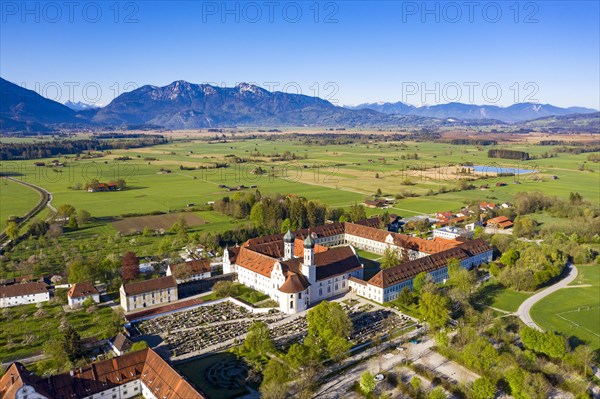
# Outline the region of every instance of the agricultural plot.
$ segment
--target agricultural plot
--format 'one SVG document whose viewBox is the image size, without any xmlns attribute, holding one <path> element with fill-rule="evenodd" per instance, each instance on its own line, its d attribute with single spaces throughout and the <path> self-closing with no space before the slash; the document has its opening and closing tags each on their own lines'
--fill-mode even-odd
<svg viewBox="0 0 600 399">
<path fill-rule="evenodd" d="M 11 181 L 6 179 L 0 179 L 0 231 L 2 231 L 6 226 L 7 219 L 12 216 L 22 217 L 36 205 L 40 199 L 40 195 L 32 189 L 28 187 Z"/>
<path fill-rule="evenodd" d="M 561 332 L 572 339 L 582 340 L 595 349 L 600 349 L 600 266 L 577 266 L 579 273 L 577 280 L 570 285 L 574 288 L 564 288 L 550 295 L 534 305 L 531 311 L 533 320 L 539 325 L 546 330 Z"/>
<path fill-rule="evenodd" d="M 203 219 L 193 213 L 175 213 L 159 215 L 131 217 L 116 221 L 112 223 L 116 230 L 122 233 L 142 232 L 146 227 L 152 230 L 167 230 L 182 218 L 189 227 L 197 226 L 206 223 Z"/>
</svg>

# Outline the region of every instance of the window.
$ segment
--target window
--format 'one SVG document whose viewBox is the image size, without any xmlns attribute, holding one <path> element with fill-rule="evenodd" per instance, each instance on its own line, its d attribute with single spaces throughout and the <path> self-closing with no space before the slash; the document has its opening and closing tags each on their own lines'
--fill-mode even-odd
<svg viewBox="0 0 600 399">
<path fill-rule="evenodd" d="M 290 309 L 293 308 L 293 301 L 290 301 Z"/>
<path fill-rule="evenodd" d="M 302 293 L 301 292 L 298 294 L 298 298 L 301 299 L 302 297 Z"/>
</svg>

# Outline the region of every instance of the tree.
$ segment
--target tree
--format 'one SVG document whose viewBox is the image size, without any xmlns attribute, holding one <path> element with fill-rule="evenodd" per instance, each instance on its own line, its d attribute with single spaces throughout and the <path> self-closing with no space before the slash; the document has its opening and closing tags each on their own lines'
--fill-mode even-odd
<svg viewBox="0 0 600 399">
<path fill-rule="evenodd" d="M 496 388 L 494 384 L 486 377 L 482 377 L 476 380 L 475 380 L 472 387 L 474 399 L 494 399 L 496 392 Z"/>
<path fill-rule="evenodd" d="M 387 247 L 384 252 L 384 254 L 383 258 L 380 263 L 381 270 L 382 269 L 386 269 L 395 266 L 399 265 L 401 262 L 400 258 L 398 255 L 397 251 L 389 247 Z"/>
<path fill-rule="evenodd" d="M 445 326 L 450 319 L 448 309 L 448 302 L 447 298 L 439 294 L 435 294 L 430 292 L 423 292 L 420 303 L 420 312 L 423 320 L 425 320 L 433 329 L 439 329 Z"/>
<path fill-rule="evenodd" d="M 363 205 L 357 204 L 355 202 L 355 204 L 351 206 L 348 212 L 348 216 L 350 220 L 355 222 L 361 220 L 366 219 L 366 214 L 365 209 Z"/>
<path fill-rule="evenodd" d="M 266 356 L 270 353 L 274 352 L 275 348 L 268 325 L 266 323 L 255 321 L 249 328 L 243 347 L 247 351 L 262 356 Z"/>
<path fill-rule="evenodd" d="M 77 219 L 75 217 L 71 217 L 68 222 L 67 225 L 68 228 L 74 230 L 78 229 L 79 226 L 78 225 Z"/>
<path fill-rule="evenodd" d="M 13 241 L 14 242 L 19 236 L 19 227 L 16 222 L 10 220 L 7 224 L 6 230 L 5 230 L 7 237 Z"/>
<path fill-rule="evenodd" d="M 310 352 L 309 348 L 302 344 L 298 343 L 294 343 L 289 348 L 285 358 L 287 362 L 292 368 L 297 369 L 306 365 L 310 360 Z"/>
<path fill-rule="evenodd" d="M 366 370 L 361 374 L 359 384 L 362 391 L 365 395 L 369 395 L 375 388 L 376 384 L 376 382 L 373 375 L 370 371 Z"/>
<path fill-rule="evenodd" d="M 263 380 L 260 387 L 262 397 L 275 399 L 280 398 L 284 398 L 287 390 L 287 383 L 290 379 L 291 373 L 289 367 L 278 358 L 271 358 L 268 362 L 263 371 Z"/>
<path fill-rule="evenodd" d="M 421 380 L 418 376 L 414 376 L 410 381 L 410 384 L 416 393 L 418 394 L 422 385 L 422 381 Z"/>
<path fill-rule="evenodd" d="M 122 258 L 121 263 L 121 271 L 122 277 L 125 281 L 129 281 L 133 280 L 137 278 L 139 274 L 139 262 L 135 253 L 133 252 L 126 252 Z"/>
<path fill-rule="evenodd" d="M 92 282 L 95 280 L 94 271 L 87 262 L 85 262 L 81 259 L 76 259 L 69 264 L 69 281 L 71 284 L 81 282 Z"/>
<path fill-rule="evenodd" d="M 148 345 L 146 341 L 142 340 L 132 344 L 131 351 L 136 351 L 148 348 Z"/>
<path fill-rule="evenodd" d="M 212 290 L 215 295 L 216 296 L 220 298 L 231 296 L 233 288 L 233 284 L 231 281 L 224 280 L 220 281 L 219 281 L 214 284 Z"/>
<path fill-rule="evenodd" d="M 71 217 L 74 213 L 75 209 L 72 205 L 68 204 L 61 204 L 57 209 L 57 218 L 61 219 L 66 220 Z"/>
<path fill-rule="evenodd" d="M 323 360 L 328 357 L 338 359 L 349 349 L 350 345 L 347 339 L 350 335 L 352 330 L 352 323 L 348 315 L 338 302 L 333 302 L 323 301 L 309 311 L 307 316 L 308 326 L 308 334 L 305 343 L 318 358 Z"/>
<path fill-rule="evenodd" d="M 455 259 L 451 259 L 448 265 L 449 282 L 454 288 L 459 295 L 460 299 L 464 300 L 468 298 L 471 292 L 472 288 L 475 283 L 475 278 L 471 272 L 465 268 L 461 266 L 460 262 Z"/>
<path fill-rule="evenodd" d="M 81 348 L 82 350 L 81 342 L 81 338 L 79 334 L 72 325 L 67 325 L 63 333 L 62 345 L 65 353 L 71 362 L 77 359 L 81 356 Z"/>
<path fill-rule="evenodd" d="M 76 218 L 77 222 L 80 226 L 85 224 L 88 223 L 91 218 L 91 214 L 88 211 L 81 209 L 77 211 L 77 215 Z"/>
<path fill-rule="evenodd" d="M 405 306 L 409 306 L 414 303 L 414 298 L 412 293 L 409 288 L 406 285 L 402 290 L 398 296 L 398 299 L 399 303 Z"/>
<path fill-rule="evenodd" d="M 413 283 L 413 290 L 418 294 L 420 293 L 427 280 L 427 275 L 425 272 L 421 272 L 414 278 Z"/>
<path fill-rule="evenodd" d="M 579 345 L 574 351 L 573 358 L 578 365 L 583 368 L 583 375 L 587 377 L 587 371 L 590 365 L 594 359 L 594 352 L 589 346 L 585 345 Z"/>
<path fill-rule="evenodd" d="M 515 264 L 518 260 L 520 255 L 518 251 L 515 249 L 511 248 L 503 253 L 501 257 L 500 257 L 498 261 L 503 264 L 506 265 L 510 266 L 514 266 Z"/>
<path fill-rule="evenodd" d="M 429 392 L 428 399 L 446 399 L 447 397 L 447 395 L 446 395 L 441 387 L 436 387 Z"/>
<path fill-rule="evenodd" d="M 536 233 L 537 222 L 533 219 L 529 217 L 525 216 L 519 216 L 514 220 L 513 233 L 515 235 L 518 237 L 532 238 Z"/>
</svg>

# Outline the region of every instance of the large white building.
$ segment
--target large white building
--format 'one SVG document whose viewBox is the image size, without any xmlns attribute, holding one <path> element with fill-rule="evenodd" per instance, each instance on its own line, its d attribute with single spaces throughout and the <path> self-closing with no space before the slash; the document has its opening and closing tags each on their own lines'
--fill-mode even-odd
<svg viewBox="0 0 600 399">
<path fill-rule="evenodd" d="M 445 239 L 452 240 L 462 237 L 467 238 L 471 238 L 473 235 L 473 231 L 467 230 L 459 227 L 453 226 L 446 226 L 433 230 L 433 238 L 441 238 Z"/>
<path fill-rule="evenodd" d="M 279 303 L 281 312 L 294 313 L 307 309 L 310 305 L 334 296 L 345 293 L 349 290 L 349 277 L 362 278 L 363 267 L 353 248 L 349 246 L 330 248 L 316 244 L 314 236 L 309 233 L 304 240 L 296 239 L 289 230 L 285 235 L 275 235 L 248 240 L 243 246 L 225 250 L 223 264 L 224 273 L 237 273 L 239 282 L 268 295 Z"/>
<path fill-rule="evenodd" d="M 382 303 L 394 299 L 405 284 L 412 287 L 412 278 L 421 271 L 431 274 L 435 281 L 443 281 L 447 276 L 447 262 L 454 257 L 467 267 L 490 261 L 492 254 L 491 248 L 480 240 L 466 242 L 438 238 L 427 240 L 379 229 L 379 218 L 375 218 L 355 223 L 334 223 L 284 234 L 277 234 L 249 240 L 239 247 L 230 248 L 225 251 L 223 261 L 224 273 L 236 273 L 239 282 L 268 295 L 279 302 L 281 311 L 288 313 L 298 312 L 319 301 L 353 290 L 359 294 Z M 393 272 L 383 271 L 367 282 L 362 280 L 363 269 L 354 248 L 380 254 L 389 249 L 396 251 L 402 261 L 401 265 L 388 269 L 396 272 L 408 268 L 420 271 L 416 273 L 401 273 L 401 281 L 391 280 Z M 385 282 L 379 284 L 378 278 Z M 415 265 L 429 265 L 421 267 Z"/>
<path fill-rule="evenodd" d="M 47 377 L 39 377 L 32 373 L 20 363 L 13 363 L 6 371 L 0 381 L 0 398 L 11 399 L 125 399 L 142 397 L 146 399 L 205 399 L 206 397 L 189 383 L 155 352 L 150 349 L 144 349 L 107 360 L 77 368 L 69 373 L 60 374 Z"/>
<path fill-rule="evenodd" d="M 172 276 L 162 277 L 128 284 L 120 286 L 120 302 L 123 309 L 127 312 L 144 309 L 144 308 L 172 302 L 178 300 L 178 293 L 176 279 Z"/>
<path fill-rule="evenodd" d="M 49 301 L 50 295 L 47 285 L 41 282 L 32 282 L 30 283 L 23 283 L 0 286 L 0 308 L 16 306 L 20 305 L 40 303 Z"/>
</svg>

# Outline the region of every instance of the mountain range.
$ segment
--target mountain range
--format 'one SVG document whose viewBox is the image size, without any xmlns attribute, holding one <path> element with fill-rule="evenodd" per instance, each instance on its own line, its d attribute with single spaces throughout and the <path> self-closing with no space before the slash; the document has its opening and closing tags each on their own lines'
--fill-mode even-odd
<svg viewBox="0 0 600 399">
<path fill-rule="evenodd" d="M 65 105 L 43 97 L 36 93 L 0 78 L 0 132 L 46 133 L 60 129 L 90 128 L 94 129 L 143 127 L 173 129 L 190 129 L 243 126 L 268 127 L 286 126 L 355 127 L 361 126 L 435 128 L 445 126 L 459 126 L 506 125 L 505 121 L 513 122 L 553 115 L 564 115 L 569 113 L 595 111 L 582 108 L 562 108 L 546 105 L 524 103 L 505 108 L 454 103 L 424 107 L 416 107 L 402 103 L 366 104 L 353 108 L 341 107 L 317 97 L 279 92 L 271 92 L 252 84 L 242 83 L 232 87 L 222 87 L 178 81 L 162 87 L 147 85 L 120 95 L 104 107 L 98 108 L 85 104 L 69 102 Z"/>
<path fill-rule="evenodd" d="M 437 118 L 456 118 L 465 120 L 482 119 L 494 119 L 503 121 L 509 123 L 516 123 L 549 116 L 559 116 L 571 114 L 582 114 L 598 112 L 597 110 L 581 107 L 577 107 L 561 108 L 550 104 L 526 103 L 517 103 L 507 107 L 503 107 L 491 105 L 482 105 L 468 104 L 453 102 L 445 104 L 431 105 L 426 105 L 418 107 L 401 102 L 391 103 L 387 102 L 381 103 L 366 103 L 346 108 L 359 110 L 362 109 L 369 109 L 386 114 L 393 114 L 412 115 Z"/>
</svg>

